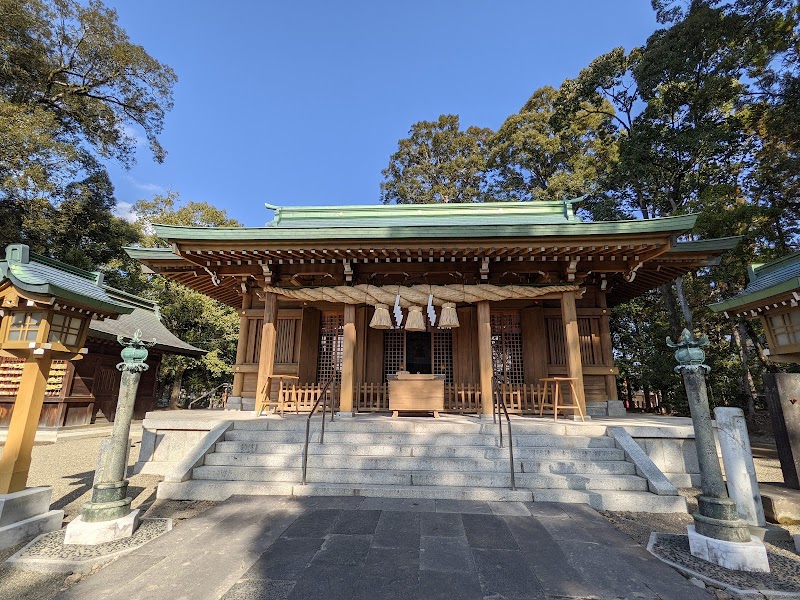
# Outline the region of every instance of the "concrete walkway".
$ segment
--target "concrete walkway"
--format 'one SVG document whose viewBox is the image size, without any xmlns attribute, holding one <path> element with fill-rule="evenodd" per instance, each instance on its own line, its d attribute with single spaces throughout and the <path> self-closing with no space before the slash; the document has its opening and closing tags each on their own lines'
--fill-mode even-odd
<svg viewBox="0 0 800 600">
<path fill-rule="evenodd" d="M 712 597 L 663 564 L 591 508 L 581 505 L 503 502 L 499 503 L 343 497 L 339 498 L 233 497 L 91 576 L 57 597 L 64 600 L 208 599 L 375 600 L 393 599 L 512 600 L 582 598 L 619 599 L 708 600 Z"/>
</svg>

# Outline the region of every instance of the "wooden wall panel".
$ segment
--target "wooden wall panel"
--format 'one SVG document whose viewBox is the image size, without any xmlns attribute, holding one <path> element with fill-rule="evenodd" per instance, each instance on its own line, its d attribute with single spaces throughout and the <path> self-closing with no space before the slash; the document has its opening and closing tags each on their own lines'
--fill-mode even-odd
<svg viewBox="0 0 800 600">
<path fill-rule="evenodd" d="M 537 307 L 520 310 L 520 321 L 522 332 L 523 362 L 525 382 L 531 384 L 538 384 L 541 378 L 547 377 L 548 343 L 546 325 L 542 309 Z"/>
<path fill-rule="evenodd" d="M 384 347 L 384 331 L 367 327 L 366 350 L 365 368 L 364 381 L 368 383 L 383 383 Z"/>
<path fill-rule="evenodd" d="M 474 307 L 457 308 L 457 313 L 460 326 L 453 329 L 453 361 L 454 383 L 479 383 L 479 364 L 477 338 L 477 327 L 476 312 Z"/>
<path fill-rule="evenodd" d="M 367 341 L 367 337 L 368 323 L 370 322 L 373 310 L 372 307 L 357 307 L 355 317 L 356 337 L 356 341 L 354 361 L 354 382 L 356 385 L 364 381 L 366 367 Z"/>
<path fill-rule="evenodd" d="M 300 330 L 300 343 L 299 352 L 298 375 L 300 379 L 300 383 L 314 383 L 316 378 L 320 338 L 320 312 L 317 308 L 307 307 L 303 309 Z"/>
</svg>

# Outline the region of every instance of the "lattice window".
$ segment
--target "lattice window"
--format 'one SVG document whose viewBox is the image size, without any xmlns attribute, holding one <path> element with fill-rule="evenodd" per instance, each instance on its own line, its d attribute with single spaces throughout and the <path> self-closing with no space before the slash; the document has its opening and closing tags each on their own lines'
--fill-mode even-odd
<svg viewBox="0 0 800 600">
<path fill-rule="evenodd" d="M 603 365 L 603 360 L 599 329 L 600 324 L 599 317 L 578 317 L 578 327 L 582 365 Z M 565 335 L 562 318 L 551 317 L 547 319 L 548 339 L 548 365 L 566 365 Z"/>
<path fill-rule="evenodd" d="M 524 384 L 522 341 L 519 313 L 496 313 L 491 315 L 493 371 L 499 382 L 511 384 Z"/>
<path fill-rule="evenodd" d="M 396 372 L 405 368 L 405 331 L 400 329 L 394 329 L 384 331 L 384 360 L 383 379 L 386 383 L 388 375 L 394 375 Z"/>
<path fill-rule="evenodd" d="M 342 355 L 343 351 L 343 332 L 344 318 L 342 313 L 323 313 L 321 319 L 321 326 L 317 376 L 317 381 L 325 384 L 333 375 L 338 383 L 341 379 Z"/>
<path fill-rule="evenodd" d="M 299 320 L 294 318 L 288 319 L 279 319 L 277 321 L 277 329 L 276 352 L 275 363 L 292 364 L 296 364 L 298 361 L 296 354 L 296 341 L 295 336 Z"/>
<path fill-rule="evenodd" d="M 453 383 L 453 354 L 452 331 L 448 329 L 444 330 L 434 330 L 433 335 L 433 373 L 439 375 L 445 375 L 445 382 L 449 384 Z"/>
<path fill-rule="evenodd" d="M 800 345 L 800 311 L 787 312 L 787 313 L 772 315 L 769 316 L 769 322 L 776 344 L 781 347 L 786 346 Z"/>
<path fill-rule="evenodd" d="M 548 340 L 548 365 L 566 365 L 566 360 L 565 339 L 562 321 L 560 318 L 547 318 Z"/>
<path fill-rule="evenodd" d="M 262 332 L 263 328 L 263 318 L 249 318 L 247 350 L 246 349 L 245 363 L 252 364 L 257 364 L 259 359 Z"/>
</svg>

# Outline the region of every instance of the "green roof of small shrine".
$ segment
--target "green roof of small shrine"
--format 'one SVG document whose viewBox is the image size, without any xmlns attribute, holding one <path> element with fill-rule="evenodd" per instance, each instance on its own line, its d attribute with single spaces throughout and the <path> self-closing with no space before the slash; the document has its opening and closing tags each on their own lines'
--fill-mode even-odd
<svg viewBox="0 0 800 600">
<path fill-rule="evenodd" d="M 548 237 L 586 235 L 606 235 L 689 231 L 694 225 L 697 215 L 684 215 L 644 220 L 584 222 L 574 213 L 573 204 L 583 198 L 565 201 L 460 203 L 436 204 L 320 206 L 282 207 L 266 204 L 267 208 L 275 212 L 274 219 L 262 227 L 194 227 L 154 224 L 156 235 L 165 240 L 268 241 L 371 239 L 485 238 L 514 237 Z"/>
<path fill-rule="evenodd" d="M 757 303 L 770 304 L 770 299 L 791 292 L 800 291 L 800 250 L 791 254 L 764 264 L 753 264 L 748 267 L 749 282 L 746 288 L 739 294 L 727 300 L 709 306 L 715 312 L 729 311 Z"/>
<path fill-rule="evenodd" d="M 53 296 L 81 305 L 115 315 L 132 313 L 133 308 L 112 297 L 105 289 L 102 274 L 88 271 L 31 252 L 28 246 L 21 244 L 11 244 L 6 249 L 6 258 L 0 261 L 0 283 L 7 279 L 16 287 L 29 293 Z"/>
<path fill-rule="evenodd" d="M 6 247 L 6 260 L 0 260 L 0 282 L 7 279 L 21 290 L 31 293 L 54 296 L 119 316 L 115 319 L 91 320 L 89 327 L 89 338 L 116 340 L 117 336 L 132 337 L 137 330 L 141 330 L 141 339 L 155 343 L 155 348 L 164 352 L 193 356 L 204 355 L 205 351 L 181 340 L 167 329 L 161 321 L 156 302 L 104 285 L 102 273 L 90 272 L 32 252 L 25 245 L 16 244 Z"/>
</svg>

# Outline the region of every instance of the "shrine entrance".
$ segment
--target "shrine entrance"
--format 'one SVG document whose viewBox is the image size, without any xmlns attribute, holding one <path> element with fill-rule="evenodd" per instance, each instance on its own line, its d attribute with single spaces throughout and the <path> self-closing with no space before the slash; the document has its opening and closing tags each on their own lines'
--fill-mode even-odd
<svg viewBox="0 0 800 600">
<path fill-rule="evenodd" d="M 424 331 L 416 332 L 406 332 L 406 369 L 409 373 L 416 374 L 429 374 L 433 373 L 433 341 L 431 332 Z"/>
</svg>

